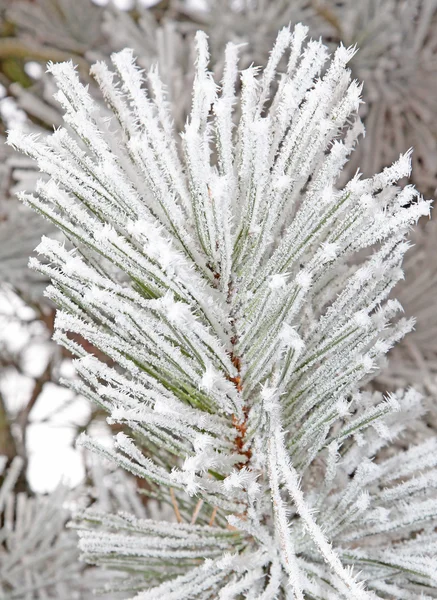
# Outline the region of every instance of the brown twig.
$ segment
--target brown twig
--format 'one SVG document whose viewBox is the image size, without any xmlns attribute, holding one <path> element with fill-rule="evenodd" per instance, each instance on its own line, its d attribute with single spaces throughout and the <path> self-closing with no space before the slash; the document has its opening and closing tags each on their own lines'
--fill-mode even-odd
<svg viewBox="0 0 437 600">
<path fill-rule="evenodd" d="M 178 523 L 182 523 L 183 521 L 179 508 L 175 494 L 173 488 L 170 488 L 170 494 L 173 507 L 176 517 Z"/>
<path fill-rule="evenodd" d="M 7 457 L 8 461 L 13 459 L 18 453 L 15 441 L 11 431 L 11 424 L 9 420 L 4 401 L 3 397 L 0 393 L 0 454 Z"/>
<path fill-rule="evenodd" d="M 19 414 L 17 418 L 17 424 L 19 425 L 21 432 L 21 442 L 24 450 L 26 440 L 27 428 L 29 421 L 30 414 L 43 390 L 44 384 L 51 381 L 52 369 L 52 361 L 49 360 L 46 367 L 41 375 L 35 379 L 31 396 L 26 405 Z"/>
<path fill-rule="evenodd" d="M 191 525 L 194 525 L 196 522 L 201 509 L 203 505 L 203 500 L 201 499 L 200 498 L 196 505 L 195 509 L 193 513 L 191 521 Z"/>
<path fill-rule="evenodd" d="M 209 526 L 213 526 L 217 513 L 217 507 L 214 507 L 209 523 Z"/>
<path fill-rule="evenodd" d="M 324 3 L 319 0 L 313 0 L 312 4 L 315 11 L 336 30 L 336 32 L 340 39 L 342 39 L 342 30 L 340 22 L 336 16 Z"/>
<path fill-rule="evenodd" d="M 20 455 L 15 438 L 12 434 L 11 427 L 11 422 L 8 416 L 4 400 L 0 393 L 0 455 L 6 456 L 7 460 L 7 466 L 9 466 L 16 457 Z M 16 492 L 29 492 L 26 476 L 26 472 L 24 468 L 21 470 L 17 480 L 16 480 L 14 488 Z M 4 475 L 0 477 L 0 487 L 4 479 Z"/>
<path fill-rule="evenodd" d="M 83 76 L 89 79 L 89 65 L 87 61 L 81 57 L 52 47 L 43 45 L 33 41 L 26 41 L 11 37 L 5 37 L 0 39 L 0 59 L 10 58 L 29 59 L 45 62 L 51 61 L 56 62 L 63 62 L 71 60 L 78 66 Z"/>
</svg>

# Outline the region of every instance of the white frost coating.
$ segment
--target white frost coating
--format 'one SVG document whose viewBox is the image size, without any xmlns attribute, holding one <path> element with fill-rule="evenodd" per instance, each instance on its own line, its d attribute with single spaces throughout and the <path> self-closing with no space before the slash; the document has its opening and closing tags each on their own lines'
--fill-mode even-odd
<svg viewBox="0 0 437 600">
<path fill-rule="evenodd" d="M 134 571 L 137 600 L 196 600 L 244 598 L 249 600 L 328 599 L 413 598 L 418 588 L 435 587 L 437 458 L 435 441 L 372 463 L 373 458 L 423 412 L 413 389 L 388 398 L 359 389 L 378 372 L 385 354 L 414 326 L 411 319 L 397 318 L 403 307 L 388 297 L 401 278 L 407 231 L 430 207 L 411 186 L 397 187 L 398 180 L 410 173 L 410 152 L 370 180 L 357 175 L 342 188 L 338 182 L 363 127 L 357 116 L 361 86 L 352 80 L 346 65 L 356 49 L 340 47 L 330 62 L 321 41 L 304 42 L 307 28 L 281 29 L 265 70 L 252 66 L 239 74 L 239 46 L 227 45 L 220 86 L 210 71 L 207 35 L 198 32 L 192 108 L 179 145 L 157 69 L 142 73 L 129 49 L 112 56 L 114 71 L 100 62 L 91 70 L 113 115 L 111 127 L 70 63 L 51 65 L 68 127 L 42 140 L 13 131 L 8 142 L 33 157 L 50 179 L 21 198 L 61 228 L 74 245 L 73 252 L 45 237 L 30 264 L 52 280 L 46 294 L 58 307 L 55 338 L 77 355 L 75 389 L 107 410 L 110 425 L 122 428 L 111 449 L 84 435 L 78 442 L 149 483 L 143 489 L 175 515 L 173 521 L 82 511 L 79 544 L 86 561 L 128 573 L 127 587 Z"/>
</svg>

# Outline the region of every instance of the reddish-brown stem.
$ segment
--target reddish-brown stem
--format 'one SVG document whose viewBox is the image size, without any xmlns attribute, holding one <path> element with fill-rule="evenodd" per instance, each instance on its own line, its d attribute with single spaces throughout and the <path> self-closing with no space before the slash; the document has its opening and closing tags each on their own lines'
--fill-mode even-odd
<svg viewBox="0 0 437 600">
<path fill-rule="evenodd" d="M 176 518 L 178 523 L 182 523 L 183 521 L 179 508 L 175 494 L 173 488 L 170 488 L 170 494 L 172 503 Z"/>
</svg>

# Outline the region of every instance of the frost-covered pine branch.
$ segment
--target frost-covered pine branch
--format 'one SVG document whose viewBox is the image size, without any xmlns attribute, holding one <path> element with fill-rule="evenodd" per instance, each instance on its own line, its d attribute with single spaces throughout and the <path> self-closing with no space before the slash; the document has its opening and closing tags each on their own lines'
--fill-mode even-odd
<svg viewBox="0 0 437 600">
<path fill-rule="evenodd" d="M 32 157 L 51 180 L 40 182 L 34 194 L 21 194 L 22 200 L 57 225 L 75 246 L 72 252 L 54 239 L 43 238 L 31 265 L 53 281 L 46 293 L 58 306 L 55 338 L 77 356 L 75 389 L 107 410 L 109 422 L 123 426 L 111 449 L 84 435 L 79 442 L 147 482 L 146 493 L 173 509 L 175 519 L 146 519 L 123 513 L 116 516 L 90 509 L 82 514 L 81 548 L 87 561 L 127 572 L 136 600 L 215 598 L 351 599 L 436 597 L 436 439 L 382 460 L 372 460 L 421 412 L 419 395 L 412 390 L 385 398 L 360 391 L 360 386 L 372 378 L 387 351 L 411 329 L 413 322 L 399 317 L 400 304 L 388 297 L 401 277 L 408 229 L 430 208 L 411 185 L 398 189 L 396 182 L 410 173 L 410 152 L 369 180 L 356 175 L 343 189 L 335 185 L 363 127 L 357 117 L 361 88 L 345 67 L 355 52 L 340 45 L 330 61 L 321 41 L 306 41 L 307 28 L 281 29 L 264 70 L 252 66 L 239 73 L 237 45 L 227 45 L 222 80 L 219 87 L 208 70 L 208 46 L 204 32 L 196 35 L 197 57 L 191 113 L 179 142 L 172 125 L 166 94 L 155 67 L 146 73 L 137 68 L 131 50 L 112 55 L 112 70 L 101 61 L 91 69 L 113 118 L 102 112 L 70 63 L 50 65 L 67 124 L 45 140 L 13 130 L 8 142 Z M 87 353 L 82 338 L 108 357 Z"/>
<path fill-rule="evenodd" d="M 73 2 L 66 0 L 40 0 L 31 3 L 23 0 L 18 0 L 7 7 L 7 17 L 19 30 L 20 37 L 30 36 L 34 40 L 40 40 L 48 47 L 69 51 L 81 55 L 90 51 L 102 42 L 101 26 L 104 13 L 95 3 L 89 0 L 77 0 Z"/>
<path fill-rule="evenodd" d="M 18 290 L 29 298 L 39 301 L 42 299 L 43 290 L 47 283 L 39 274 L 31 272 L 27 267 L 28 257 L 33 251 L 42 235 L 53 233 L 53 228 L 36 215 L 13 200 L 0 201 L 0 234 L 2 242 L 0 248 L 0 288 L 7 284 Z"/>
<path fill-rule="evenodd" d="M 19 456 L 10 461 L 0 454 L 0 599 L 5 600 L 91 600 L 96 597 L 92 590 L 96 590 L 101 600 L 117 600 L 123 597 L 117 594 L 104 594 L 104 587 L 109 581 L 120 580 L 121 574 L 112 572 L 110 576 L 101 569 L 87 566 L 79 557 L 76 533 L 67 526 L 73 508 L 94 501 L 94 507 L 111 512 L 115 510 L 127 510 L 139 517 L 144 517 L 146 512 L 133 486 L 133 482 L 123 473 L 103 473 L 101 467 L 93 469 L 93 488 L 87 491 L 80 488 L 73 491 L 61 485 L 48 495 L 32 495 L 23 491 L 17 491 L 24 463 Z"/>
<path fill-rule="evenodd" d="M 60 487 L 48 497 L 30 497 L 23 492 L 15 494 L 14 488 L 23 465 L 21 459 L 16 456 L 9 468 L 5 471 L 6 457 L 0 456 L 0 521 L 0 597 L 8 600 L 76 598 L 84 598 L 83 592 L 87 589 L 83 584 L 82 577 L 84 566 L 79 561 L 74 534 L 64 528 L 70 514 L 63 506 L 68 494 L 68 489 Z"/>
<path fill-rule="evenodd" d="M 366 137 L 351 163 L 352 170 L 360 167 L 366 176 L 373 174 L 376 170 L 392 162 L 398 154 L 410 146 L 414 147 L 412 179 L 422 193 L 434 194 L 437 184 L 437 139 L 436 116 L 437 112 L 436 89 L 437 74 L 436 59 L 437 3 L 432 0 L 367 0 L 357 3 L 349 0 L 341 5 L 332 0 L 323 3 L 327 25 L 320 33 L 347 44 L 356 44 L 360 49 L 351 65 L 353 75 L 365 83 L 362 116 L 366 125 Z"/>
</svg>

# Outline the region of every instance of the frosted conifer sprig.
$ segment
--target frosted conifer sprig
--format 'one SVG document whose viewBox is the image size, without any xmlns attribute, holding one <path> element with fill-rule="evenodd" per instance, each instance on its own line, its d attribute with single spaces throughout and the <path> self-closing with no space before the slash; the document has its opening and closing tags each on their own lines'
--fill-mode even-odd
<svg viewBox="0 0 437 600">
<path fill-rule="evenodd" d="M 363 128 L 357 117 L 361 88 L 345 67 L 355 51 L 340 46 L 330 61 L 320 41 L 305 42 L 307 31 L 302 25 L 280 31 L 266 67 L 238 71 L 238 46 L 227 45 L 222 81 L 218 87 L 209 70 L 206 34 L 196 34 L 197 58 L 191 113 L 178 145 L 158 71 L 139 71 L 129 49 L 112 55 L 113 71 L 99 62 L 92 69 L 112 116 L 102 114 L 70 63 L 50 65 L 67 125 L 43 141 L 12 131 L 8 142 L 35 159 L 51 181 L 40 183 L 35 194 L 21 194 L 23 201 L 55 223 L 76 246 L 72 252 L 56 241 L 44 237 L 31 264 L 53 281 L 46 293 L 58 306 L 55 338 L 77 355 L 75 389 L 108 410 L 109 420 L 132 432 L 118 434 L 111 449 L 84 435 L 79 442 L 148 482 L 150 496 L 173 508 L 176 522 L 85 511 L 80 546 L 88 561 L 137 574 L 130 582 L 138 600 L 262 598 L 330 599 L 413 598 L 418 591 L 435 589 L 436 454 L 433 440 L 377 465 L 371 458 L 403 429 L 393 415 L 420 413 L 418 396 L 412 391 L 387 399 L 359 394 L 359 385 L 374 376 L 385 353 L 412 328 L 412 322 L 398 317 L 401 306 L 388 296 L 400 278 L 408 228 L 430 209 L 410 185 L 401 190 L 395 183 L 410 172 L 410 152 L 370 180 L 356 176 L 341 190 L 335 184 Z M 108 358 L 92 356 L 79 341 L 83 337 Z M 357 265 L 355 254 L 367 249 L 367 258 Z"/>
</svg>

